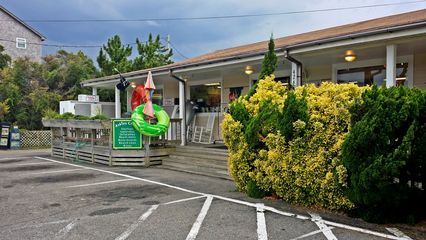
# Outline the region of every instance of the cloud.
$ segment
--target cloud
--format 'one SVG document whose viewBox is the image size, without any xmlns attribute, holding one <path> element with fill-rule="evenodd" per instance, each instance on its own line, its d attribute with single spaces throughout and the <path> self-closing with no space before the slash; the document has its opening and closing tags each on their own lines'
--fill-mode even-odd
<svg viewBox="0 0 426 240">
<path fill-rule="evenodd" d="M 121 36 L 123 42 L 128 43 L 134 42 L 137 36 L 142 40 L 146 40 L 149 33 L 154 35 L 159 34 L 163 37 L 170 33 L 172 44 L 187 56 L 195 56 L 216 50 L 269 39 L 270 34 L 274 33 L 275 38 L 369 19 L 419 9 L 426 7 L 426 3 L 416 3 L 370 9 L 360 9 L 326 12 L 244 18 L 205 20 L 170 21 L 126 22 L 65 23 L 30 23 L 38 30 L 47 36 L 48 40 L 60 43 L 87 45 L 105 43 L 109 37 L 117 34 Z M 270 13 L 366 5 L 396 2 L 400 0 L 359 0 L 355 1 L 333 0 L 307 0 L 303 1 L 273 0 L 264 1 L 252 0 L 219 0 L 211 1 L 189 0 L 146 0 L 142 1 L 136 0 L 78 0 L 68 1 L 46 0 L 13 0 L 2 4 L 22 19 L 145 19 L 183 17 L 194 17 Z M 99 49 L 83 49 L 86 53 L 95 59 Z M 179 55 L 175 54 L 175 59 L 182 59 Z"/>
</svg>

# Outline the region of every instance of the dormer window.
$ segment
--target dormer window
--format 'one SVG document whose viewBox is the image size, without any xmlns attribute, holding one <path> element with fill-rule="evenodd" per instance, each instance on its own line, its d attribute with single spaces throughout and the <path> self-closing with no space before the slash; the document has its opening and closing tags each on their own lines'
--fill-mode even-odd
<svg viewBox="0 0 426 240">
<path fill-rule="evenodd" d="M 26 49 L 27 45 L 26 39 L 24 38 L 16 38 L 16 48 L 25 49 Z"/>
</svg>

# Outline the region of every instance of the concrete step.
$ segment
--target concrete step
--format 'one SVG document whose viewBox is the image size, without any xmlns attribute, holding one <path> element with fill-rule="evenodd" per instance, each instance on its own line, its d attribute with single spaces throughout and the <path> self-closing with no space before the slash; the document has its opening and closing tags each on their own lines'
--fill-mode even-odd
<svg viewBox="0 0 426 240">
<path fill-rule="evenodd" d="M 228 174 L 227 170 L 222 170 L 211 168 L 185 164 L 163 161 L 163 165 L 162 165 L 158 167 L 163 168 L 171 170 L 184 172 L 194 174 L 212 177 L 230 180 L 232 180 L 232 179 Z"/>
<path fill-rule="evenodd" d="M 177 152 L 186 152 L 197 153 L 201 153 L 206 154 L 204 153 L 209 153 L 226 156 L 228 155 L 228 150 L 224 149 L 211 148 L 207 147 L 189 146 L 177 146 L 176 149 Z"/>
<path fill-rule="evenodd" d="M 175 155 L 170 155 L 169 157 L 164 159 L 163 162 L 171 162 L 180 163 L 188 165 L 194 165 L 199 166 L 208 167 L 227 170 L 227 161 L 202 158 L 191 157 Z"/>
<path fill-rule="evenodd" d="M 169 156 L 172 155 L 190 157 L 192 158 L 209 159 L 221 161 L 227 161 L 228 157 L 228 155 L 226 154 L 220 154 L 213 152 L 206 151 L 202 152 L 203 151 L 197 152 L 196 152 L 176 150 L 176 151 L 173 152 L 169 154 Z"/>
</svg>

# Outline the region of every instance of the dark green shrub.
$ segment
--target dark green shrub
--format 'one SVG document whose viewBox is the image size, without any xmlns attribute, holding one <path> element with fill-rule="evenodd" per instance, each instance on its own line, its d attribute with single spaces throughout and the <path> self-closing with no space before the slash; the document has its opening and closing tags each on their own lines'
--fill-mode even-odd
<svg viewBox="0 0 426 240">
<path fill-rule="evenodd" d="M 263 190 L 257 185 L 255 181 L 251 180 L 249 180 L 246 187 L 247 195 L 252 198 L 262 198 L 266 196 L 271 195 L 269 193 Z"/>
<path fill-rule="evenodd" d="M 241 101 L 236 101 L 232 103 L 231 103 L 229 108 L 230 112 L 231 115 L 234 120 L 241 122 L 241 123 L 244 127 L 247 126 L 247 123 L 250 118 L 249 114 L 243 102 Z"/>
<path fill-rule="evenodd" d="M 110 118 L 102 114 L 98 114 L 90 118 L 92 120 L 107 120 Z"/>
<path fill-rule="evenodd" d="M 287 93 L 287 97 L 285 101 L 284 106 L 282 117 L 279 120 L 279 128 L 282 134 L 288 142 L 294 138 L 294 130 L 293 123 L 297 121 L 297 120 L 301 120 L 306 123 L 309 121 L 308 106 L 306 98 L 307 93 L 305 88 L 303 91 L 303 96 L 301 99 L 297 99 L 294 91 L 290 91 Z"/>
<path fill-rule="evenodd" d="M 344 142 L 342 156 L 344 164 L 348 171 L 349 181 L 347 194 L 350 199 L 357 207 L 357 213 L 366 220 L 379 222 L 388 221 L 414 221 L 426 216 L 425 211 L 425 205 L 426 199 L 424 189 L 426 182 L 426 158 L 425 154 L 426 146 L 426 92 L 419 90 L 402 87 L 398 88 L 379 88 L 375 85 L 371 90 L 364 93 L 361 101 L 357 102 L 351 110 L 351 130 Z"/>
<path fill-rule="evenodd" d="M 75 115 L 73 119 L 78 120 L 90 120 L 91 118 L 87 116 L 79 115 Z"/>
</svg>

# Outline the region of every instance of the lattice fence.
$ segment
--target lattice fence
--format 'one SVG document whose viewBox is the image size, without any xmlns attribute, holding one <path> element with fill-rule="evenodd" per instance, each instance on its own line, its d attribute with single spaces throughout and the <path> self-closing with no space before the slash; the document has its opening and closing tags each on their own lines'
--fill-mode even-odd
<svg viewBox="0 0 426 240">
<path fill-rule="evenodd" d="M 22 132 L 21 130 L 21 148 L 34 148 L 47 147 L 51 147 L 51 139 L 52 139 L 50 130 L 30 131 L 23 130 Z"/>
</svg>

